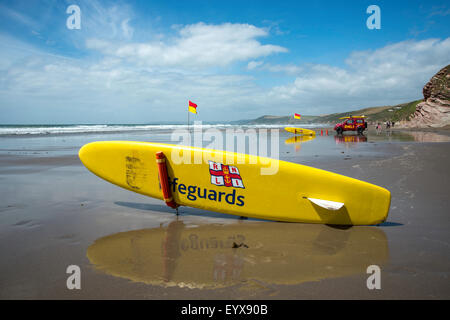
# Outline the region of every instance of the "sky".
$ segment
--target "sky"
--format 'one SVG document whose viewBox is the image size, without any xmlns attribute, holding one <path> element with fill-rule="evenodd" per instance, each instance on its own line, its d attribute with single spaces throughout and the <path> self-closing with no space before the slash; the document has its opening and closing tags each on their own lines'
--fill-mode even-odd
<svg viewBox="0 0 450 320">
<path fill-rule="evenodd" d="M 251 119 L 264 115 L 317 115 L 348 111 L 367 107 L 398 104 L 422 98 L 422 88 L 435 73 L 450 63 L 450 5 L 448 1 L 281 1 L 148 0 L 144 1 L 62 1 L 0 1 L 0 124 L 145 123 L 186 121 L 189 99 L 198 105 L 198 115 L 191 115 L 191 120 L 216 121 Z M 379 20 L 373 20 L 375 12 L 367 9 L 372 5 L 379 7 Z M 79 17 L 70 7 L 74 5 L 79 9 Z M 380 28 L 369 28 L 376 21 Z"/>
</svg>

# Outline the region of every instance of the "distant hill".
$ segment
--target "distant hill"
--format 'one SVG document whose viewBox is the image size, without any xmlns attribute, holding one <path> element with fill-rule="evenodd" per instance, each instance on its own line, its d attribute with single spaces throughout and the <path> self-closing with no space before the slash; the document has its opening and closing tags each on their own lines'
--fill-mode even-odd
<svg viewBox="0 0 450 320">
<path fill-rule="evenodd" d="M 318 116 L 302 116 L 301 119 L 296 119 L 292 116 L 279 116 L 269 115 L 265 115 L 255 119 L 251 120 L 247 120 L 244 124 L 295 124 L 314 123 L 316 118 L 318 118 Z"/>
<path fill-rule="evenodd" d="M 402 121 L 408 121 L 411 116 L 413 115 L 416 110 L 416 105 L 424 100 L 417 100 L 411 102 L 390 106 L 383 106 L 373 107 L 350 111 L 319 116 L 304 116 L 299 120 L 293 118 L 293 116 L 281 116 L 267 115 L 251 120 L 243 120 L 238 122 L 241 124 L 334 124 L 341 121 L 339 118 L 351 115 L 357 116 L 358 115 L 364 115 L 369 123 L 384 122 L 388 120 L 397 122 Z"/>
<path fill-rule="evenodd" d="M 324 116 L 319 117 L 315 120 L 320 123 L 335 123 L 339 122 L 341 117 L 352 115 L 355 116 L 359 116 L 364 115 L 369 123 L 384 122 L 389 120 L 390 121 L 398 122 L 403 120 L 407 121 L 414 113 L 416 109 L 416 105 L 423 100 L 417 100 L 410 102 L 396 105 L 392 106 L 382 106 L 367 108 L 339 113 L 332 114 Z"/>
</svg>

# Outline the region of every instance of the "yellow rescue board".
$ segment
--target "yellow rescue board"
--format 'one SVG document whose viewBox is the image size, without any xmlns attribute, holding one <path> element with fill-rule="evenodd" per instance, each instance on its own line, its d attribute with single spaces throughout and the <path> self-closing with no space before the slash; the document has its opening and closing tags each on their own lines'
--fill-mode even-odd
<svg viewBox="0 0 450 320">
<path fill-rule="evenodd" d="M 160 151 L 165 154 L 171 191 L 175 202 L 180 205 L 242 216 L 280 221 L 350 225 L 368 225 L 381 223 L 386 220 L 390 205 L 390 192 L 384 188 L 327 171 L 279 160 L 217 150 L 196 148 L 187 146 L 141 142 L 117 141 L 89 143 L 80 149 L 79 156 L 84 165 L 96 175 L 116 185 L 138 193 L 163 200 L 155 154 Z"/>
<path fill-rule="evenodd" d="M 288 132 L 301 135 L 306 135 L 315 136 L 315 131 L 307 129 L 291 127 L 287 127 L 284 129 Z"/>
</svg>

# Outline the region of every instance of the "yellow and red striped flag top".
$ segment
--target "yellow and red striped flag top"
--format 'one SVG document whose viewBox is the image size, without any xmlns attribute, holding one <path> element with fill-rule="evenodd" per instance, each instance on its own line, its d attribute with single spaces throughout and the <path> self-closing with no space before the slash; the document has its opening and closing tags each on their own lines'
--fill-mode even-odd
<svg viewBox="0 0 450 320">
<path fill-rule="evenodd" d="M 301 119 L 301 115 L 297 113 L 294 113 L 294 118 L 297 119 Z"/>
<path fill-rule="evenodd" d="M 192 103 L 194 102 L 189 101 L 189 105 L 188 107 L 190 112 L 195 113 L 193 114 L 197 114 L 197 109 L 196 111 L 197 105 L 198 104 Z"/>
</svg>

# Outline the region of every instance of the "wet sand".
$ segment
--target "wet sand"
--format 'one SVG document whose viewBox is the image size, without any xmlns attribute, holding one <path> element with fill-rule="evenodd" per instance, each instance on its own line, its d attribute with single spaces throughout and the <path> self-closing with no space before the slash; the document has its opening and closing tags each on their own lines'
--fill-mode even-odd
<svg viewBox="0 0 450 320">
<path fill-rule="evenodd" d="M 378 226 L 342 228 L 320 225 L 278 223 L 251 219 L 241 220 L 234 216 L 182 207 L 178 217 L 160 201 L 121 189 L 102 180 L 87 171 L 79 161 L 76 152 L 78 145 L 71 144 L 65 153 L 52 153 L 51 149 L 41 148 L 38 153 L 5 151 L 0 154 L 1 203 L 0 208 L 0 299 L 450 299 L 449 277 L 450 271 L 449 166 L 450 142 L 425 142 L 431 138 L 399 138 L 391 139 L 387 136 L 369 133 L 367 141 L 359 141 L 357 137 L 337 139 L 331 135 L 304 142 L 286 142 L 292 136 L 280 132 L 280 159 L 301 163 L 367 181 L 387 188 L 393 195 L 388 221 Z M 381 290 L 368 290 L 366 269 L 371 263 L 381 267 Z M 68 290 L 66 269 L 70 264 L 81 267 L 81 290 Z M 449 133 L 433 131 L 438 141 L 445 141 Z"/>
</svg>

